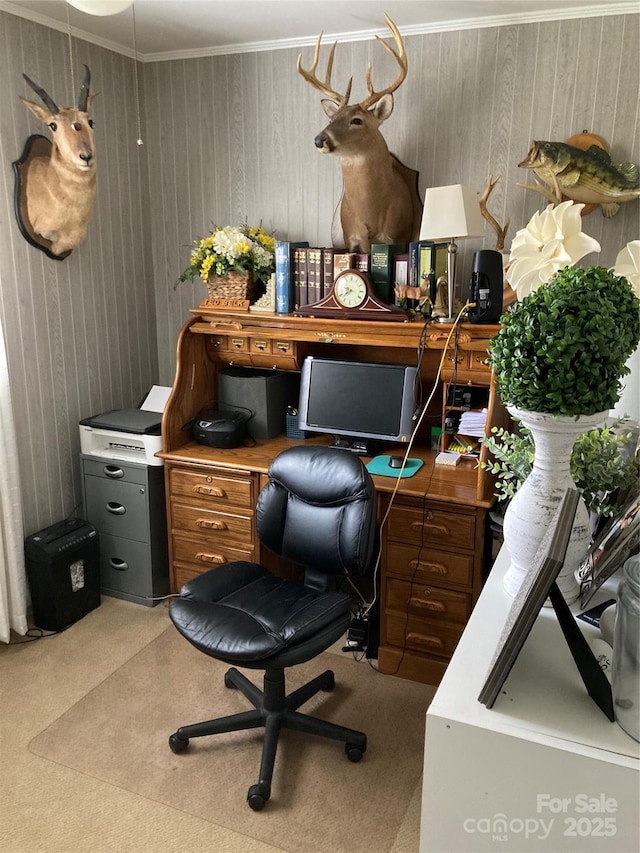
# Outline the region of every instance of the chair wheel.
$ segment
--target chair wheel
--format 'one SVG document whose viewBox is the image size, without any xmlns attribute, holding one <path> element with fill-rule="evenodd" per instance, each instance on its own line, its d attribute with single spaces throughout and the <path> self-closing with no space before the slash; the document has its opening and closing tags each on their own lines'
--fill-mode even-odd
<svg viewBox="0 0 640 853">
<path fill-rule="evenodd" d="M 187 749 L 189 744 L 189 739 L 179 737 L 176 732 L 169 737 L 169 745 L 172 751 L 176 754 L 181 753 Z"/>
<path fill-rule="evenodd" d="M 247 801 L 251 809 L 255 811 L 259 811 L 263 809 L 270 796 L 270 790 L 264 790 L 264 786 L 262 787 L 258 784 L 250 786 L 247 796 Z"/>
<path fill-rule="evenodd" d="M 362 748 L 354 744 L 346 743 L 345 746 L 345 753 L 349 761 L 356 763 L 362 760 L 364 752 Z"/>
<path fill-rule="evenodd" d="M 226 671 L 224 675 L 224 684 L 226 688 L 233 689 L 237 689 L 237 685 L 231 680 L 230 675 L 230 671 Z"/>
</svg>

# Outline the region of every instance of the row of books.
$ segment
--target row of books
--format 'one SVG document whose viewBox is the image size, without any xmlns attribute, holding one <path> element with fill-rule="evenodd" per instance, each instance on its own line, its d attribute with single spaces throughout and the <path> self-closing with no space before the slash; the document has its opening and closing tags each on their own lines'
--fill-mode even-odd
<svg viewBox="0 0 640 853">
<path fill-rule="evenodd" d="M 391 304 L 395 302 L 395 286 L 402 286 L 430 288 L 429 294 L 434 300 L 437 268 L 436 244 L 420 241 L 409 243 L 373 244 L 370 254 L 349 253 L 344 250 L 326 247 L 311 247 L 307 241 L 276 241 L 275 253 L 276 313 L 292 313 L 299 307 L 317 302 L 329 293 L 338 274 L 346 269 L 357 269 L 368 274 L 375 294 L 382 301 Z"/>
</svg>

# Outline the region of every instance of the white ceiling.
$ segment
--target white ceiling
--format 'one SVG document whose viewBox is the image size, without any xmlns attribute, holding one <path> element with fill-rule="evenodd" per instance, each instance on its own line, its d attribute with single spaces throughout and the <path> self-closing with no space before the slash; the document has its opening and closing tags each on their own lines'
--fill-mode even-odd
<svg viewBox="0 0 640 853">
<path fill-rule="evenodd" d="M 139 59 L 147 61 L 260 50 L 313 44 L 320 31 L 324 29 L 326 41 L 339 35 L 343 40 L 371 38 L 376 34 L 388 35 L 384 22 L 385 11 L 391 16 L 403 35 L 508 24 L 638 12 L 637 0 L 475 0 L 299 0 L 136 0 L 133 7 L 112 16 L 87 15 L 62 0 L 0 0 L 0 9 L 75 35 L 132 57 L 135 45 Z"/>
</svg>

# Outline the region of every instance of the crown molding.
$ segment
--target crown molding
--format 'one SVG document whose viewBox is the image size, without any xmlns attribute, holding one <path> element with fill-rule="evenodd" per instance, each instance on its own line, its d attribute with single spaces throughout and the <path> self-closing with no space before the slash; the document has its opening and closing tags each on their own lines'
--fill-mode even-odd
<svg viewBox="0 0 640 853">
<path fill-rule="evenodd" d="M 143 54 L 139 51 L 135 54 L 133 49 L 100 37 L 73 26 L 68 28 L 66 24 L 30 10 L 15 5 L 8 0 L 0 0 L 0 10 L 64 33 L 106 49 L 144 63 L 171 61 L 237 54 L 262 52 L 315 46 L 316 38 L 269 40 L 243 44 L 230 44 L 208 48 Z M 637 0 L 619 0 L 619 2 L 603 2 L 595 5 L 591 4 L 578 8 L 549 10 L 545 12 L 533 13 L 525 11 L 509 14 L 465 19 L 434 24 L 426 23 L 398 28 L 403 36 L 409 36 L 557 21 L 621 15 L 640 14 Z M 339 41 L 343 43 L 369 40 L 388 35 L 386 29 L 374 29 L 355 32 L 325 34 L 325 41 Z"/>
</svg>

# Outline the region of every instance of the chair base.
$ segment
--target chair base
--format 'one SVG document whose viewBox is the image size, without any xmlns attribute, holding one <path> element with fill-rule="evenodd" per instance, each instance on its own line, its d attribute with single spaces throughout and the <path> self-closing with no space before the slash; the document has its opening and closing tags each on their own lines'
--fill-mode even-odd
<svg viewBox="0 0 640 853">
<path fill-rule="evenodd" d="M 299 707 L 321 690 L 330 691 L 335 687 L 334 671 L 328 670 L 286 696 L 284 669 L 266 669 L 264 676 L 264 692 L 258 688 L 237 669 L 231 668 L 224 674 L 225 687 L 239 689 L 253 705 L 255 709 L 182 727 L 169 737 L 169 745 L 174 753 L 180 753 L 187 749 L 191 738 L 261 727 L 265 729 L 259 777 L 259 782 L 248 789 L 247 799 L 249 806 L 256 811 L 261 810 L 270 797 L 273 772 L 280 730 L 286 728 L 345 742 L 345 753 L 350 761 L 356 762 L 361 759 L 367 747 L 366 734 L 296 711 Z"/>
</svg>

